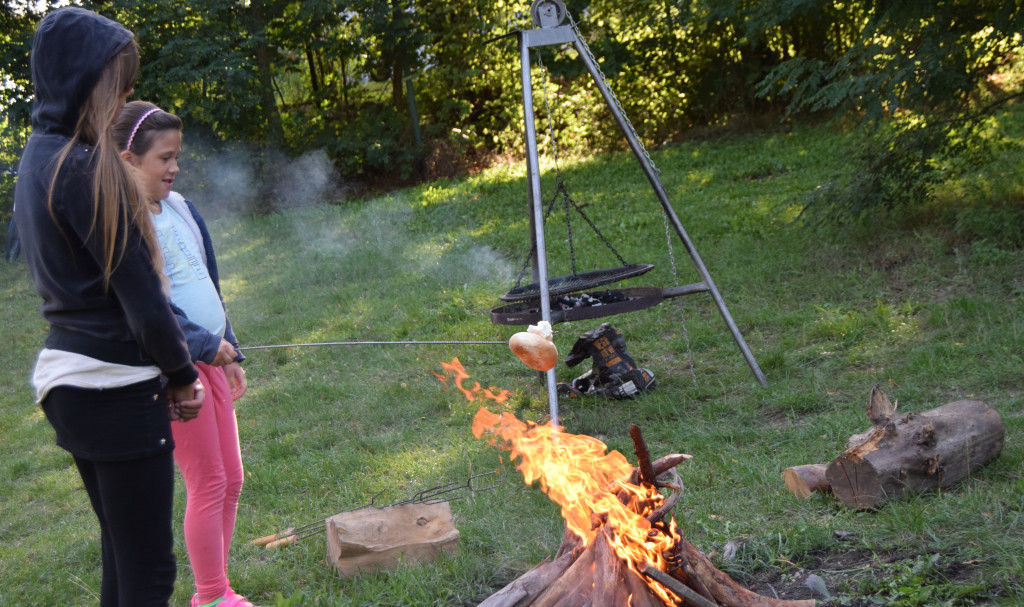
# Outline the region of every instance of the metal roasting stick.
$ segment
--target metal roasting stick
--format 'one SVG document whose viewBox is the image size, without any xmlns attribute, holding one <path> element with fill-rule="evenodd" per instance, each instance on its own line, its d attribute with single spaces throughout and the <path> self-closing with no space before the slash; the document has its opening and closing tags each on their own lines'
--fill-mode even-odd
<svg viewBox="0 0 1024 607">
<path fill-rule="evenodd" d="M 426 340 L 424 341 L 346 341 L 330 342 L 302 343 L 271 345 L 248 346 L 237 348 L 239 351 L 302 347 L 345 346 L 376 345 L 507 345 L 508 341 L 459 341 L 437 340 Z"/>
<path fill-rule="evenodd" d="M 324 521 L 319 521 L 301 526 L 297 528 L 290 527 L 278 533 L 254 539 L 250 543 L 254 545 L 260 545 L 267 546 L 276 541 L 299 535 L 305 536 L 307 532 L 312 530 L 318 532 L 324 525 Z"/>
</svg>

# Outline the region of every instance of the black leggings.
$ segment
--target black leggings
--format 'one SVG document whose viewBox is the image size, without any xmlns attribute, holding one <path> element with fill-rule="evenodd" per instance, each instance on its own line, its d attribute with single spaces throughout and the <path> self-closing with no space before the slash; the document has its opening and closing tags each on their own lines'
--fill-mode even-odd
<svg viewBox="0 0 1024 607">
<path fill-rule="evenodd" d="M 102 557 L 101 607 L 166 607 L 174 588 L 176 572 L 172 525 L 174 485 L 173 445 L 166 405 L 158 379 L 115 389 L 91 390 L 68 387 L 55 387 L 44 400 L 43 409 L 56 432 L 57 443 L 71 452 L 100 525 Z"/>
<path fill-rule="evenodd" d="M 100 525 L 102 553 L 101 607 L 166 606 L 173 591 L 176 574 L 176 559 L 173 551 L 172 514 L 174 473 L 172 453 L 167 453 L 144 459 L 115 462 L 97 462 L 74 458 Z"/>
</svg>

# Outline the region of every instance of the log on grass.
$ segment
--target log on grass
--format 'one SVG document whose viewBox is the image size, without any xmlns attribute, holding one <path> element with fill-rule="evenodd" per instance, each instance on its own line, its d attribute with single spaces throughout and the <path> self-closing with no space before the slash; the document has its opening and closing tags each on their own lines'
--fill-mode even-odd
<svg viewBox="0 0 1024 607">
<path fill-rule="evenodd" d="M 863 435 L 827 465 L 826 478 L 832 491 L 847 507 L 857 509 L 874 509 L 886 501 L 902 496 L 950 486 L 967 477 L 1000 454 L 1004 441 L 1005 427 L 998 413 L 982 401 L 960 400 L 920 413 L 911 412 L 892 418 L 879 419 L 880 423 Z"/>
<path fill-rule="evenodd" d="M 793 466 L 784 470 L 784 482 L 792 494 L 804 499 L 814 492 L 830 493 L 831 488 L 826 477 L 827 463 Z"/>
<path fill-rule="evenodd" d="M 401 504 L 382 508 L 366 508 L 340 513 L 325 520 L 328 556 L 340 575 L 346 578 L 362 573 L 396 569 L 400 563 L 411 564 L 433 561 L 442 554 L 457 555 L 460 532 L 454 526 L 449 502 Z"/>
</svg>

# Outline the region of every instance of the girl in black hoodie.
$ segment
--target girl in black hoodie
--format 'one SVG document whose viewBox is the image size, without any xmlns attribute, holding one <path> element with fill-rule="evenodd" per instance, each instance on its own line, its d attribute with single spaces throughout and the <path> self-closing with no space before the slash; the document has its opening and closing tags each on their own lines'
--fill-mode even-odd
<svg viewBox="0 0 1024 607">
<path fill-rule="evenodd" d="M 162 258 L 140 186 L 119 155 L 110 127 L 131 91 L 140 63 L 132 33 L 110 20 L 84 9 L 69 7 L 49 13 L 37 27 L 30 55 L 34 88 L 33 131 L 22 156 L 15 192 L 15 218 L 29 272 L 43 301 L 40 311 L 51 326 L 32 378 L 37 398 L 56 433 L 56 443 L 72 454 L 100 524 L 102 555 L 101 607 L 167 606 L 177 572 L 172 535 L 173 473 L 171 419 L 188 420 L 198 415 L 204 393 L 161 281 Z"/>
</svg>

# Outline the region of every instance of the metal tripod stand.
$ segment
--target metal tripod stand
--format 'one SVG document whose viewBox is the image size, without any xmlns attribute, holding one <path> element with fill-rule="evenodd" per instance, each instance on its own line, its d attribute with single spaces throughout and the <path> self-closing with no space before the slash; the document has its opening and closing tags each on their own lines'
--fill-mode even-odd
<svg viewBox="0 0 1024 607">
<path fill-rule="evenodd" d="M 689 255 L 700 277 L 701 282 L 676 288 L 672 296 L 704 292 L 710 294 L 735 341 L 757 381 L 764 387 L 767 381 L 730 314 L 724 301 L 670 202 L 659 176 L 648 154 L 609 87 L 592 54 L 574 24 L 561 25 L 568 14 L 562 0 L 535 0 L 531 7 L 531 16 L 536 29 L 516 31 L 521 59 L 523 99 L 525 123 L 527 172 L 534 253 L 534 279 L 540 287 L 541 319 L 551 322 L 550 298 L 545 247 L 543 198 L 542 199 L 531 75 L 530 49 L 550 45 L 572 43 L 594 81 L 651 185 L 666 215 Z M 554 425 L 559 422 L 555 372 L 552 368 L 545 373 L 551 420 Z"/>
</svg>

